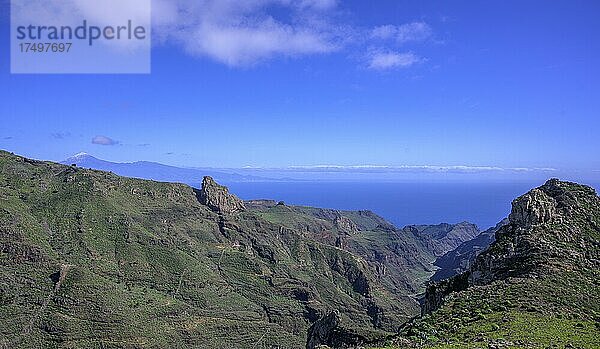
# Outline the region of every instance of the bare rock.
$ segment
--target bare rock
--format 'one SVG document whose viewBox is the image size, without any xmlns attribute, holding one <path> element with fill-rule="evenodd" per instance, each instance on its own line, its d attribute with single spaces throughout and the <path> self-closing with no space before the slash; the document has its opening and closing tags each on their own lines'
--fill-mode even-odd
<svg viewBox="0 0 600 349">
<path fill-rule="evenodd" d="M 554 215 L 556 208 L 556 200 L 540 189 L 533 189 L 528 193 L 513 201 L 513 208 L 509 217 L 510 223 L 527 227 L 549 222 Z"/>
<path fill-rule="evenodd" d="M 350 219 L 344 216 L 340 215 L 339 215 L 334 218 L 333 222 L 338 231 L 348 234 L 354 234 L 358 232 L 358 228 L 356 224 Z"/>
<path fill-rule="evenodd" d="M 199 199 L 201 203 L 207 206 L 212 210 L 216 212 L 230 214 L 243 211 L 246 209 L 242 200 L 230 193 L 227 187 L 217 184 L 212 177 L 206 176 L 203 180 L 201 189 L 199 193 Z"/>
</svg>

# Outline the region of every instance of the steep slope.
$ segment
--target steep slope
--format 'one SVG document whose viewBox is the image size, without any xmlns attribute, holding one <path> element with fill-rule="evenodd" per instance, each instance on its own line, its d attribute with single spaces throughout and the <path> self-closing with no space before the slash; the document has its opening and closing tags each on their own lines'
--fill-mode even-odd
<svg viewBox="0 0 600 349">
<path fill-rule="evenodd" d="M 477 226 L 468 222 L 463 222 L 454 225 L 445 223 L 437 225 L 429 225 L 409 226 L 404 228 L 403 230 L 413 232 L 430 251 L 438 258 L 448 252 L 452 251 L 465 242 L 473 239 L 478 236 L 481 232 Z"/>
<path fill-rule="evenodd" d="M 434 265 L 440 268 L 431 278 L 434 281 L 439 281 L 467 271 L 473 263 L 478 255 L 491 245 L 495 240 L 495 235 L 498 230 L 509 222 L 508 219 L 504 219 L 495 226 L 483 232 L 473 239 L 465 242 L 453 250 L 436 259 Z"/>
<path fill-rule="evenodd" d="M 373 273 L 387 289 L 398 295 L 409 295 L 414 298 L 425 290 L 424 285 L 431 276 L 435 268 L 432 264 L 440 252 L 480 232 L 476 226 L 469 223 L 414 226 L 398 229 L 384 219 L 369 211 L 348 211 L 298 206 L 289 206 L 284 203 L 267 200 L 246 201 L 248 209 L 272 223 L 280 224 L 290 229 L 301 232 L 307 237 L 351 252 L 364 258 Z M 413 299 L 403 306 L 418 310 L 418 303 Z"/>
<path fill-rule="evenodd" d="M 268 347 L 300 348 L 322 344 L 351 345 L 388 335 L 415 313 L 416 302 L 405 294 L 394 295 L 384 285 L 368 261 L 356 254 L 308 237 L 305 233 L 264 219 L 259 215 L 238 205 L 239 201 L 215 186 L 203 193 L 181 184 L 162 183 L 119 177 L 109 173 L 31 160 L 0 151 L 0 347 L 43 348 L 139 348 L 150 347 L 243 348 Z M 338 229 L 353 230 L 353 223 L 340 217 Z"/>
<path fill-rule="evenodd" d="M 305 237 L 352 252 L 366 261 L 372 274 L 389 290 L 398 297 L 401 308 L 408 309 L 410 313 L 419 313 L 419 305 L 413 295 L 424 291 L 424 283 L 433 272 L 432 262 L 434 258 L 412 233 L 399 231 L 384 219 L 368 211 L 361 211 L 355 212 L 295 206 L 290 206 L 280 203 L 262 201 L 246 202 L 247 207 L 258 215 L 271 222 L 282 225 L 289 229 L 302 232 Z"/>
<path fill-rule="evenodd" d="M 536 348 L 557 347 L 600 348 L 600 199 L 592 188 L 554 179 L 515 200 L 509 222 L 496 233 L 497 241 L 477 257 L 474 263 L 467 272 L 428 287 L 423 308 L 424 317 L 405 327 L 402 332 L 409 341 L 402 344 L 423 347 L 516 347 Z"/>
</svg>

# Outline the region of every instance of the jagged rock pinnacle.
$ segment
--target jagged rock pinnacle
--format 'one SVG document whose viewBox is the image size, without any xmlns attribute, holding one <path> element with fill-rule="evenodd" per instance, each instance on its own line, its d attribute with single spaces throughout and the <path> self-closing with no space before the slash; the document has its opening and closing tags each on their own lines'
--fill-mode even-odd
<svg viewBox="0 0 600 349">
<path fill-rule="evenodd" d="M 245 207 L 243 201 L 234 195 L 230 194 L 227 187 L 217 184 L 212 177 L 206 176 L 203 179 L 199 197 L 201 203 L 207 206 L 216 212 L 229 214 L 244 211 Z"/>
</svg>

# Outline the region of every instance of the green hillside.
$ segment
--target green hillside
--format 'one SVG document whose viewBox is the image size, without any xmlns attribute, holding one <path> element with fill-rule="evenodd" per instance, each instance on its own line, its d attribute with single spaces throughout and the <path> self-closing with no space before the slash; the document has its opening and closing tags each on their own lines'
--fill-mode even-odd
<svg viewBox="0 0 600 349">
<path fill-rule="evenodd" d="M 183 184 L 164 183 L 119 177 L 110 173 L 38 161 L 0 151 L 0 348 L 276 348 L 355 347 L 381 343 L 393 347 L 498 347 L 517 348 L 574 347 L 595 348 L 599 346 L 599 276 L 600 200 L 591 188 L 554 180 L 514 201 L 509 223 L 500 229 L 493 245 L 477 257 L 468 272 L 427 287 L 422 308 L 417 301 L 435 270 L 434 259 L 480 234 L 471 224 L 405 227 L 400 230 L 368 210 L 355 212 L 292 206 L 265 200 L 243 202 L 208 177 L 199 191 Z"/>
<path fill-rule="evenodd" d="M 326 343 L 344 345 L 370 341 L 395 333 L 399 326 L 418 313 L 418 304 L 412 295 L 422 289 L 422 279 L 428 277 L 431 259 L 421 257 L 425 249 L 412 235 L 378 227 L 386 221 L 372 214 L 362 220 L 362 213 L 329 212 L 335 216 L 316 218 L 308 212 L 265 212 L 242 203 L 211 180 L 201 192 L 185 185 L 124 178 L 109 173 L 27 159 L 0 151 L 0 348 L 154 348 L 174 347 L 221 348 L 254 348 L 267 347 L 300 348 Z M 361 249 L 371 251 L 388 241 L 413 250 L 413 256 L 401 256 L 404 265 L 393 263 L 391 275 L 403 281 L 396 285 L 385 276 L 385 262 L 355 252 Z M 355 248 L 348 248 L 324 238 L 343 233 Z M 401 268 L 416 274 L 419 278 L 400 277 Z M 310 216 L 301 229 L 290 224 Z"/>
<path fill-rule="evenodd" d="M 600 348 L 600 199 L 591 187 L 551 179 L 542 187 L 535 189 L 514 201 L 509 223 L 496 234 L 497 241 L 477 258 L 468 272 L 428 287 L 423 310 L 424 316 L 413 321 L 402 329 L 402 337 L 395 339 L 393 347 L 444 348 Z"/>
</svg>

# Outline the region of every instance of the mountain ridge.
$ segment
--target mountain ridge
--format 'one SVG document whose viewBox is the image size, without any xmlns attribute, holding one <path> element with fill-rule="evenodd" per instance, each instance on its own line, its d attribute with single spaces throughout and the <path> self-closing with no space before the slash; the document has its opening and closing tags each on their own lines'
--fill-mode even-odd
<svg viewBox="0 0 600 349">
<path fill-rule="evenodd" d="M 221 171 L 209 168 L 185 168 L 148 161 L 141 161 L 118 163 L 99 159 L 85 152 L 81 152 L 59 163 L 66 165 L 76 165 L 80 167 L 112 172 L 121 176 L 169 182 L 179 182 L 194 186 L 199 187 L 203 177 L 208 176 L 215 177 L 218 181 L 233 182 L 264 181 L 273 179 L 259 176 L 239 174 L 231 171 Z"/>
<path fill-rule="evenodd" d="M 478 255 L 466 272 L 428 286 L 422 308 L 422 316 L 405 325 L 401 331 L 403 337 L 397 341 L 404 346 L 423 348 L 448 347 L 475 347 L 486 346 L 498 348 L 523 347 L 531 348 L 566 347 L 597 348 L 600 344 L 600 305 L 600 199 L 593 188 L 579 184 L 552 179 L 514 200 L 509 222 L 500 228 L 495 234 L 496 241 Z"/>
<path fill-rule="evenodd" d="M 434 264 L 440 268 L 432 277 L 432 281 L 440 281 L 461 273 L 468 270 L 477 256 L 491 245 L 495 240 L 495 235 L 498 230 L 509 222 L 508 217 L 500 222 L 494 227 L 488 229 L 482 232 L 472 239 L 464 242 L 453 250 L 448 252 L 437 258 Z"/>
<path fill-rule="evenodd" d="M 10 347 L 93 347 L 114 345 L 138 347 L 175 345 L 197 347 L 233 346 L 239 348 L 253 348 L 257 342 L 276 347 L 301 348 L 327 344 L 352 346 L 370 342 L 394 333 L 399 326 L 417 313 L 419 306 L 413 295 L 422 291 L 422 283 L 432 272 L 433 254 L 414 236 L 397 229 L 373 213 L 290 207 L 282 203 L 262 208 L 243 203 L 207 177 L 203 192 L 183 184 L 160 182 L 122 177 L 107 172 L 28 159 L 0 151 L 0 277 L 12 283 L 0 283 L 0 344 Z"/>
<path fill-rule="evenodd" d="M 447 250 L 462 246 L 480 232 L 470 224 L 397 227 L 369 211 L 344 211 L 287 205 L 281 201 L 257 200 L 243 202 L 207 176 L 201 190 L 182 184 L 119 177 L 111 173 L 28 159 L 0 151 L 0 308 L 0 347 L 152 347 L 179 346 L 203 348 L 223 347 L 252 348 L 257 346 L 299 348 L 369 346 L 389 337 L 402 346 L 427 347 L 443 346 L 476 347 L 480 343 L 495 347 L 521 346 L 538 348 L 556 343 L 595 348 L 600 299 L 598 288 L 600 204 L 594 189 L 554 179 L 514 200 L 509 222 L 496 232 L 496 241 L 477 256 L 467 272 L 422 288 L 436 270 L 433 264 Z M 560 333 L 544 331 L 546 324 L 562 329 Z M 426 291 L 422 308 L 416 300 L 421 292 Z M 535 327 L 524 333 L 525 323 Z"/>
</svg>

